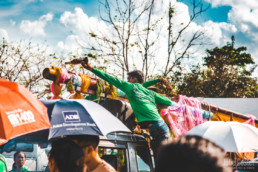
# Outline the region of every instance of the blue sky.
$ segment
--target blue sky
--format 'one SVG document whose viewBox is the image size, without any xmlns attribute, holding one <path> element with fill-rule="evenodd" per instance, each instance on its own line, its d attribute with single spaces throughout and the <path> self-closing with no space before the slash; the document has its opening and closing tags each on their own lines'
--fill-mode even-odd
<svg viewBox="0 0 258 172">
<path fill-rule="evenodd" d="M 5 29 L 10 32 L 9 37 L 13 40 L 26 39 L 31 35 L 25 34 L 26 35 L 20 34 L 17 38 L 15 33 L 13 37 L 11 32 L 16 33 L 19 31 L 18 26 L 23 20 L 28 20 L 33 21 L 37 20 L 42 16 L 49 13 L 53 13 L 53 18 L 44 29 L 49 36 L 39 36 L 33 37 L 33 39 L 40 40 L 46 40 L 50 44 L 54 44 L 58 42 L 56 41 L 63 40 L 68 35 L 70 31 L 66 29 L 60 24 L 59 20 L 61 15 L 66 11 L 73 11 L 76 7 L 80 7 L 86 12 L 88 16 L 98 16 L 98 4 L 96 1 L 84 0 L 0 0 L 0 28 Z M 55 33 L 51 34 L 52 31 L 56 31 Z M 15 22 L 15 26 L 13 23 L 11 22 Z"/>
<path fill-rule="evenodd" d="M 18 41 L 24 39 L 29 39 L 36 42 L 44 42 L 57 49 L 61 48 L 63 49 L 76 48 L 76 44 L 72 42 L 73 38 L 81 38 L 84 33 L 83 28 L 84 26 L 86 30 L 93 25 L 97 28 L 102 27 L 103 24 L 99 18 L 99 1 L 95 0 L 0 0 L 0 36 L 5 37 L 10 41 Z M 231 35 L 236 35 L 236 46 L 247 46 L 248 50 L 258 64 L 258 50 L 256 50 L 258 39 L 257 35 L 258 31 L 258 0 L 204 0 L 204 6 L 210 6 L 209 10 L 201 15 L 195 22 L 195 28 L 204 29 L 207 33 L 207 37 L 211 45 L 204 48 L 211 48 L 216 46 L 220 47 L 230 40 Z M 188 7 L 188 11 L 191 15 L 190 7 L 191 8 L 190 0 L 181 0 L 179 7 L 184 10 Z M 182 21 L 188 16 L 187 12 L 185 11 L 183 17 L 179 17 Z"/>
<path fill-rule="evenodd" d="M 224 6 L 214 7 L 212 8 L 210 3 L 203 1 L 203 6 L 205 7 L 209 7 L 209 9 L 204 13 L 203 13 L 199 19 L 200 21 L 198 22 L 205 22 L 209 20 L 211 20 L 215 22 L 228 22 L 228 18 L 227 15 L 230 10 L 233 7 L 228 6 Z M 181 1 L 187 5 L 187 6 L 191 7 L 191 1 L 189 0 L 183 0 Z"/>
</svg>

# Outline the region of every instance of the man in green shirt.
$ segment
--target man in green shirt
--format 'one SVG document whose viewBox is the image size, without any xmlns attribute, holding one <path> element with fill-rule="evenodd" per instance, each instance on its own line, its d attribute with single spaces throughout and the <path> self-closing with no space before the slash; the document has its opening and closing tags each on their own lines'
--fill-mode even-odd
<svg viewBox="0 0 258 172">
<path fill-rule="evenodd" d="M 137 70 L 128 73 L 128 82 L 119 79 L 115 77 L 111 76 L 104 72 L 90 66 L 88 60 L 82 61 L 82 66 L 88 70 L 92 71 L 96 75 L 106 81 L 115 86 L 124 92 L 127 96 L 133 110 L 135 116 L 139 124 L 142 129 L 150 129 L 150 134 L 152 138 L 151 145 L 154 153 L 154 157 L 156 157 L 156 154 L 161 142 L 169 138 L 170 134 L 169 129 L 162 118 L 161 118 L 156 106 L 156 103 L 163 104 L 163 105 L 172 106 L 176 104 L 166 97 L 160 95 L 153 91 L 146 88 L 147 85 L 143 86 L 144 77 L 142 72 Z"/>
</svg>

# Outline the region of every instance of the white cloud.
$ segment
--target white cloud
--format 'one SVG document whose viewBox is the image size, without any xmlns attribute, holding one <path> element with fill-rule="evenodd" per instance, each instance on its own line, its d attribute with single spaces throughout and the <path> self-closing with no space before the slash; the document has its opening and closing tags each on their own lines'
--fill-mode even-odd
<svg viewBox="0 0 258 172">
<path fill-rule="evenodd" d="M 237 28 L 238 32 L 236 32 L 236 43 L 237 43 L 241 44 L 238 46 L 246 46 L 248 49 L 248 51 L 256 61 L 257 64 L 258 60 L 258 54 L 256 50 L 257 49 L 258 39 L 257 35 L 258 33 L 258 1 L 256 0 L 205 0 L 213 5 L 211 6 L 213 7 L 228 6 L 232 7 L 228 14 L 228 21 Z M 227 32 L 222 32 L 224 36 Z M 238 38 L 238 33 L 242 34 Z M 213 32 L 217 35 L 219 33 L 217 32 Z M 244 40 L 239 40 L 242 39 Z"/>
<path fill-rule="evenodd" d="M 246 36 L 252 37 L 253 34 L 258 32 L 258 6 L 258 1 L 256 0 L 205 0 L 210 3 L 211 3 L 213 7 L 226 6 L 230 6 L 233 8 L 229 11 L 228 16 L 228 20 L 233 24 L 239 29 L 239 31 L 243 32 L 248 35 Z M 255 39 L 255 37 L 252 38 Z"/>
<path fill-rule="evenodd" d="M 97 18 L 93 17 L 89 17 L 85 14 L 81 8 L 75 8 L 75 9 L 74 13 L 73 13 L 69 11 L 64 12 L 60 19 L 60 21 L 66 28 L 72 32 L 72 35 L 69 35 L 64 43 L 63 48 L 67 50 L 67 51 L 72 47 L 77 50 L 75 47 L 80 47 L 85 45 L 89 43 L 94 43 L 91 39 L 89 33 L 93 33 L 93 32 L 98 35 L 103 35 L 101 34 L 112 36 L 112 34 L 108 28 L 108 27 L 103 21 L 99 21 Z M 108 34 L 105 32 L 109 32 Z M 61 45 L 63 44 L 58 44 Z M 69 44 L 68 46 L 66 45 Z"/>
<path fill-rule="evenodd" d="M 68 11 L 64 12 L 60 19 L 60 22 L 63 24 L 74 33 L 75 33 L 78 35 L 84 36 L 88 36 L 88 33 L 93 32 L 97 32 L 101 30 L 103 31 L 107 30 L 107 26 L 106 25 L 103 21 L 99 21 L 96 17 L 88 17 L 87 14 L 85 14 L 81 8 L 75 8 L 75 12 L 73 13 L 72 13 Z"/>
<path fill-rule="evenodd" d="M 212 4 L 212 7 L 224 6 L 228 5 L 226 6 L 240 6 L 252 8 L 258 8 L 258 1 L 256 0 L 206 0 L 206 2 L 208 2 Z"/>
<path fill-rule="evenodd" d="M 203 29 L 205 33 L 206 38 L 210 41 L 209 42 L 217 46 L 225 45 L 230 39 L 230 36 L 237 32 L 237 28 L 233 25 L 228 23 L 223 22 L 219 23 L 211 21 L 208 21 L 203 24 Z"/>
<path fill-rule="evenodd" d="M 248 25 L 255 26 L 253 27 L 258 27 L 258 8 L 254 9 L 251 9 L 245 6 L 234 6 L 231 11 L 230 11 L 228 15 L 229 19 L 230 20 L 234 23 L 239 24 L 246 23 Z"/>
<path fill-rule="evenodd" d="M 182 3 L 177 3 L 174 5 L 175 11 L 175 13 L 173 18 L 172 19 L 172 23 L 176 23 L 180 25 L 181 25 L 180 28 L 184 27 L 190 20 L 189 10 L 188 6 Z"/>
<path fill-rule="evenodd" d="M 248 25 L 244 24 L 241 24 L 240 27 L 241 32 L 247 32 L 249 29 Z"/>
<path fill-rule="evenodd" d="M 67 37 L 65 41 L 65 42 L 60 41 L 59 43 L 58 41 L 57 48 L 62 51 L 63 51 L 76 53 L 79 57 L 80 56 L 82 52 L 82 48 L 81 50 L 79 43 L 78 45 L 78 36 L 76 35 L 71 35 Z"/>
<path fill-rule="evenodd" d="M 51 13 L 49 13 L 40 17 L 39 21 L 46 22 L 51 21 L 53 18 L 53 14 Z"/>
<path fill-rule="evenodd" d="M 44 29 L 47 23 L 48 22 L 52 20 L 53 18 L 53 14 L 51 13 L 47 13 L 49 14 L 44 15 L 39 18 L 39 20 L 32 21 L 28 20 L 22 20 L 21 25 L 20 23 L 20 28 L 23 32 L 32 36 L 45 36 L 46 34 L 45 35 L 45 31 Z"/>
<path fill-rule="evenodd" d="M 238 28 L 233 24 L 223 22 L 219 22 L 208 21 L 201 24 L 194 22 L 193 21 L 185 31 L 177 45 L 176 44 L 178 50 L 184 50 L 190 40 L 195 32 L 203 32 L 204 34 L 202 38 L 198 40 L 194 43 L 204 44 L 201 46 L 197 46 L 199 45 L 194 46 L 189 49 L 189 53 L 191 57 L 196 57 L 195 61 L 200 63 L 201 57 L 205 56 L 205 49 L 209 48 L 213 48 L 217 46 L 221 47 L 230 41 L 231 36 L 238 32 Z M 189 8 L 185 4 L 181 3 L 174 4 L 175 10 L 174 16 L 172 22 L 174 25 L 173 30 L 175 36 L 190 20 Z M 163 42 L 167 42 L 166 33 L 167 35 L 166 29 L 168 28 L 167 21 L 167 15 L 165 18 L 163 25 L 163 29 L 162 40 L 160 44 L 163 46 L 159 49 L 162 50 L 157 54 L 163 54 L 165 57 L 167 54 L 167 45 Z"/>
<path fill-rule="evenodd" d="M 16 24 L 16 22 L 11 19 L 9 21 L 12 26 L 15 26 Z"/>
<path fill-rule="evenodd" d="M 81 8 L 75 8 L 75 13 L 72 13 L 69 11 L 64 12 L 60 19 L 60 22 L 66 26 L 69 29 L 73 32 L 79 33 L 84 32 L 84 30 L 88 28 L 87 24 L 88 20 L 89 20 L 87 15 L 85 14 Z"/>
<path fill-rule="evenodd" d="M 3 37 L 4 38 L 8 41 L 9 37 L 8 39 L 8 34 L 6 30 L 5 29 L 1 29 L 0 27 L 0 39 L 1 41 Z"/>
</svg>

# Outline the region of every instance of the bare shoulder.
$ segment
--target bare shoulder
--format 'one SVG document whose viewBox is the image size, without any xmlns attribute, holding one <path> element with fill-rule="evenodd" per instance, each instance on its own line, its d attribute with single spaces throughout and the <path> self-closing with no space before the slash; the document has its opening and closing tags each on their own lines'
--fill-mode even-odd
<svg viewBox="0 0 258 172">
<path fill-rule="evenodd" d="M 103 160 L 92 172 L 116 172 L 116 171 L 110 164 Z"/>
</svg>

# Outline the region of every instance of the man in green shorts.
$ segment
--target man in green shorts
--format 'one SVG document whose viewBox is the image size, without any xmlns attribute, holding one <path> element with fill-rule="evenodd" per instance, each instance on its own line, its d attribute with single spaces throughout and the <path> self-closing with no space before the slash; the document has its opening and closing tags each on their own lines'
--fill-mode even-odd
<svg viewBox="0 0 258 172">
<path fill-rule="evenodd" d="M 119 79 L 115 77 L 111 76 L 104 72 L 90 66 L 87 59 L 81 63 L 83 67 L 89 70 L 102 79 L 106 81 L 115 86 L 124 92 L 127 96 L 139 125 L 140 125 L 141 129 L 149 129 L 151 137 L 152 137 L 151 142 L 151 146 L 154 153 L 154 157 L 156 157 L 157 152 L 159 145 L 160 147 L 161 142 L 169 138 L 170 136 L 169 128 L 161 117 L 157 109 L 156 103 L 157 103 L 169 106 L 173 106 L 177 104 L 166 97 L 160 95 L 155 92 L 148 89 L 143 85 L 144 77 L 142 72 L 137 70 L 128 73 L 128 82 Z"/>
</svg>

